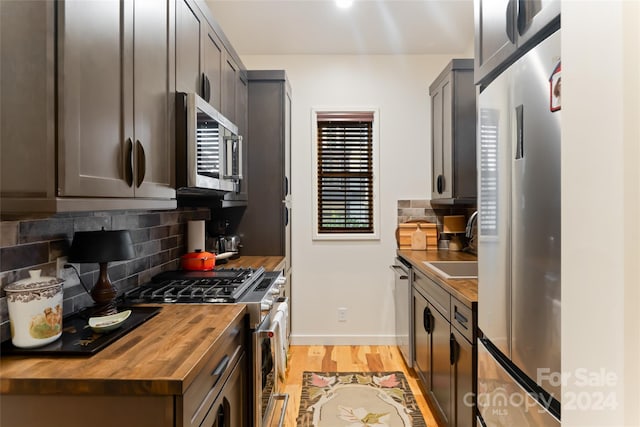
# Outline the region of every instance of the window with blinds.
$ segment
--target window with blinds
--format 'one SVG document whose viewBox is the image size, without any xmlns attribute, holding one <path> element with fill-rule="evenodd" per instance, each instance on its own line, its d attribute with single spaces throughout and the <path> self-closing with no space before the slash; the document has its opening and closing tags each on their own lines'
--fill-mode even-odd
<svg viewBox="0 0 640 427">
<path fill-rule="evenodd" d="M 374 233 L 374 173 L 373 112 L 316 112 L 317 124 L 317 230 L 318 234 L 369 234 Z"/>
</svg>

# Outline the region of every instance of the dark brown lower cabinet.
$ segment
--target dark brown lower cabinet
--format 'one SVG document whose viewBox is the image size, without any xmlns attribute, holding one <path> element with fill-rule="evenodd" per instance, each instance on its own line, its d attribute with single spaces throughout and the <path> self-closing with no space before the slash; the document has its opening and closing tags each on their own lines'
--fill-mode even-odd
<svg viewBox="0 0 640 427">
<path fill-rule="evenodd" d="M 210 410 L 200 425 L 200 427 L 240 427 L 246 425 L 243 401 L 246 397 L 245 383 L 244 376 L 243 365 L 238 363 L 226 383 L 223 390 L 212 405 Z"/>
<path fill-rule="evenodd" d="M 432 343 L 432 383 L 429 392 L 430 396 L 437 406 L 439 410 L 442 420 L 448 425 L 455 425 L 451 422 L 453 418 L 451 409 L 452 369 L 450 354 L 450 322 L 436 309 L 432 309 L 432 331 L 431 335 Z"/>
<path fill-rule="evenodd" d="M 250 366 L 244 351 L 245 330 L 243 317 L 239 317 L 228 327 L 229 333 L 217 341 L 203 356 L 190 371 L 187 361 L 168 358 L 159 364 L 175 366 L 176 372 L 185 372 L 184 380 L 173 380 L 159 377 L 156 385 L 152 375 L 147 379 L 129 378 L 126 367 L 117 357 L 112 359 L 116 378 L 87 380 L 74 388 L 74 380 L 63 381 L 58 384 L 45 380 L 42 393 L 34 394 L 3 393 L 0 403 L 0 426 L 95 427 L 131 426 L 140 427 L 250 427 L 248 415 L 252 409 L 248 407 L 249 386 L 247 373 Z M 88 392 L 85 384 L 92 384 L 92 390 L 103 390 L 97 393 Z M 112 390 L 111 382 L 116 383 L 120 389 Z M 40 380 L 24 380 L 27 384 Z M 150 360 L 151 367 L 159 363 Z"/>
<path fill-rule="evenodd" d="M 477 352 L 475 346 L 466 339 L 462 334 L 452 327 L 451 332 L 452 347 L 454 348 L 454 361 L 451 374 L 452 384 L 452 411 L 455 418 L 450 425 L 461 426 L 476 426 L 475 401 L 475 391 L 474 380 L 476 377 L 476 358 Z"/>
<path fill-rule="evenodd" d="M 477 353 L 474 330 L 476 322 L 475 307 L 464 306 L 459 300 L 452 296 L 441 286 L 420 272 L 414 270 L 413 294 L 414 314 L 414 369 L 433 409 L 442 423 L 447 426 L 468 427 L 476 427 L 475 410 L 475 393 Z"/>
<path fill-rule="evenodd" d="M 431 316 L 429 307 L 425 297 L 414 289 L 413 293 L 414 315 L 414 369 L 420 380 L 425 388 L 431 384 L 431 349 L 430 320 Z"/>
</svg>

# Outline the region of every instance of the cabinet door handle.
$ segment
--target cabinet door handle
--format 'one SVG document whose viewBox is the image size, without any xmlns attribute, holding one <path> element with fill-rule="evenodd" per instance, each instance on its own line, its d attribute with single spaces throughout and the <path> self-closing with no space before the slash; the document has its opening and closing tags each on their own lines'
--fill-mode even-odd
<svg viewBox="0 0 640 427">
<path fill-rule="evenodd" d="M 284 210 L 285 217 L 284 219 L 284 223 L 285 227 L 288 226 L 289 222 L 289 211 L 287 207 L 285 205 Z"/>
<path fill-rule="evenodd" d="M 208 78 L 206 74 L 202 72 L 201 81 L 201 89 L 202 97 L 205 101 L 209 102 L 210 100 L 210 93 L 211 95 L 210 87 L 210 83 Z"/>
<path fill-rule="evenodd" d="M 426 307 L 423 312 L 423 323 L 425 331 L 430 335 L 432 331 L 431 316 L 430 308 Z"/>
<path fill-rule="evenodd" d="M 517 9 L 515 13 L 516 16 L 515 19 L 517 23 L 518 34 L 522 35 L 526 32 L 528 28 L 530 23 L 527 16 L 529 12 L 528 10 L 529 8 L 527 4 L 530 0 L 517 0 Z"/>
<path fill-rule="evenodd" d="M 454 365 L 457 359 L 457 343 L 455 339 L 455 337 L 452 332 L 450 335 L 450 365 Z"/>
<path fill-rule="evenodd" d="M 230 360 L 230 357 L 226 354 L 221 361 L 218 364 L 215 369 L 211 372 L 210 376 L 216 376 L 218 377 L 226 370 Z"/>
<path fill-rule="evenodd" d="M 443 190 L 443 175 L 438 175 L 437 180 L 437 190 L 438 194 L 442 194 Z"/>
<path fill-rule="evenodd" d="M 226 427 L 228 426 L 225 422 L 226 415 L 225 412 L 225 408 L 224 401 L 219 407 L 216 418 L 216 422 L 215 426 Z"/>
<path fill-rule="evenodd" d="M 131 187 L 133 184 L 133 172 L 134 168 L 133 157 L 133 143 L 131 138 L 127 138 L 127 166 L 125 169 L 125 179 L 128 186 Z"/>
<path fill-rule="evenodd" d="M 139 140 L 136 140 L 136 144 L 137 150 L 136 149 L 137 169 L 137 176 L 136 187 L 140 187 L 144 180 L 146 172 L 146 158 L 144 148 L 142 144 Z"/>
</svg>

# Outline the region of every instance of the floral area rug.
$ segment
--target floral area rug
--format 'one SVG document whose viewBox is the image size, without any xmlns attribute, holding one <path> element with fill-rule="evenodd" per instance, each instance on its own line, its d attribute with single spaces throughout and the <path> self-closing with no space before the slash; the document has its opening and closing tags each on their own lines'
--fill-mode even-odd
<svg viewBox="0 0 640 427">
<path fill-rule="evenodd" d="M 427 427 L 403 372 L 304 372 L 300 406 L 297 421 L 297 427 Z"/>
</svg>

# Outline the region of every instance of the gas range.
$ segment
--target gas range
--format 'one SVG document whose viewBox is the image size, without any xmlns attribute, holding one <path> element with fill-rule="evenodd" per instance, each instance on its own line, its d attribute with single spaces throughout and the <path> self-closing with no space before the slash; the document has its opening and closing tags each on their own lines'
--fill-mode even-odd
<svg viewBox="0 0 640 427">
<path fill-rule="evenodd" d="M 253 424 L 257 427 L 267 425 L 263 421 L 269 419 L 275 411 L 275 400 L 284 399 L 282 411 L 286 410 L 287 395 L 281 394 L 282 384 L 277 379 L 276 373 L 286 350 L 284 343 L 288 340 L 276 337 L 287 336 L 286 326 L 288 322 L 288 298 L 282 296 L 286 279 L 281 272 L 266 272 L 264 268 L 219 268 L 209 271 L 171 271 L 162 273 L 154 277 L 151 282 L 140 286 L 124 294 L 125 302 L 131 304 L 149 303 L 170 304 L 203 304 L 238 303 L 246 305 L 249 315 L 249 327 L 251 335 L 250 357 L 252 361 L 252 368 L 250 374 L 253 391 L 251 404 Z"/>
<path fill-rule="evenodd" d="M 262 266 L 257 269 L 249 268 L 218 268 L 208 271 L 186 271 L 180 270 L 164 272 L 154 277 L 151 282 L 142 285 L 128 292 L 124 296 L 125 302 L 129 304 L 152 303 L 168 304 L 175 303 L 193 303 L 206 304 L 229 303 L 246 303 L 250 316 L 250 325 L 252 329 L 258 326 L 273 304 L 274 298 L 279 295 L 284 284 L 284 278 L 281 272 L 266 272 Z"/>
</svg>

